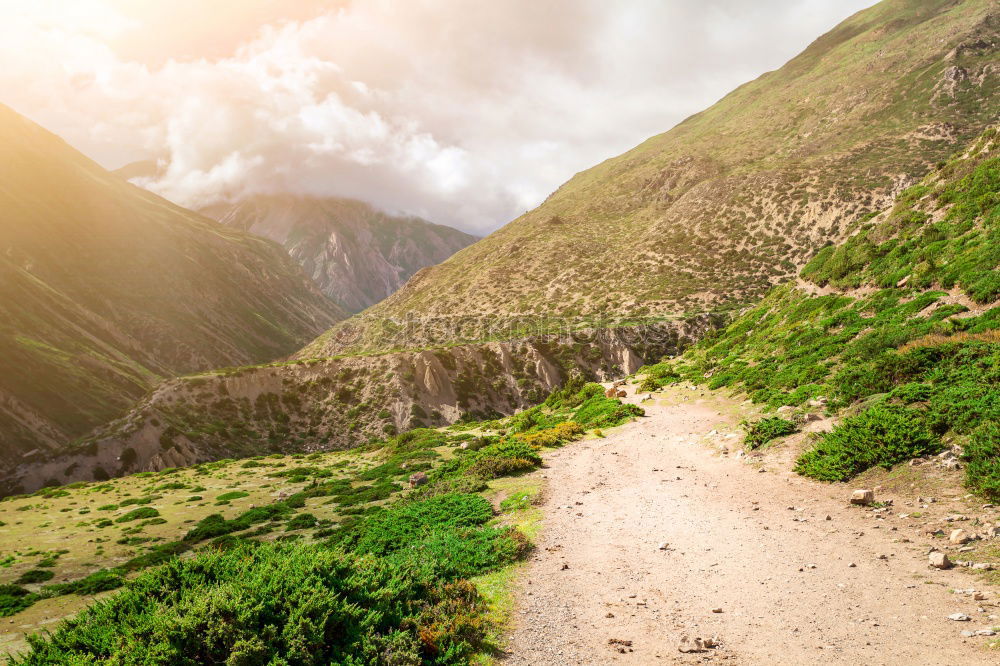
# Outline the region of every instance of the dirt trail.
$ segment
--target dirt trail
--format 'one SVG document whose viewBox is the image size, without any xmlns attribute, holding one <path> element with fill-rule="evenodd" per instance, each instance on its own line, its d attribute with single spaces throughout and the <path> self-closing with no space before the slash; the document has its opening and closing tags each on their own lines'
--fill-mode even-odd
<svg viewBox="0 0 1000 666">
<path fill-rule="evenodd" d="M 646 402 L 647 417 L 617 429 L 605 438 L 577 442 L 546 457 L 545 526 L 536 551 L 522 574 L 507 664 L 695 663 L 710 660 L 741 664 L 998 664 L 997 652 L 984 650 L 985 638 L 961 638 L 960 631 L 998 625 L 995 591 L 983 603 L 952 593 L 951 588 L 980 588 L 973 577 L 959 571 L 928 570 L 925 542 L 903 528 L 893 512 L 885 521 L 846 503 L 847 488 L 812 483 L 783 470 L 760 472 L 757 467 L 715 454 L 697 440 L 717 428 L 735 431 L 735 417 L 722 406 L 702 399 L 679 405 Z M 677 647 L 682 635 L 721 638 L 722 647 L 700 654 L 681 654 Z M 972 616 L 972 622 L 952 622 L 946 616 L 959 612 Z M 631 648 L 609 644 L 610 638 L 633 642 Z"/>
</svg>

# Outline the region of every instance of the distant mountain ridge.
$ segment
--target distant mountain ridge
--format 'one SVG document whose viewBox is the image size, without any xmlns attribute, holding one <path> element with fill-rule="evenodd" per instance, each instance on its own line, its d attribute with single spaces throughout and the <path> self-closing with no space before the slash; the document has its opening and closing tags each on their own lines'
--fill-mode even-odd
<svg viewBox="0 0 1000 666">
<path fill-rule="evenodd" d="M 52 134 L 0 104 L 0 212 L 0 467 L 19 460 L 33 450 L 56 450 L 97 425 L 117 416 L 162 378 L 213 367 L 251 364 L 286 356 L 346 314 L 322 295 L 275 243 L 218 224 L 130 184 L 94 163 Z"/>
<path fill-rule="evenodd" d="M 342 198 L 318 198 L 286 194 L 282 195 L 256 195 L 232 204 L 217 204 L 200 211 L 228 226 L 250 232 L 282 244 L 324 293 L 348 311 L 358 312 L 385 299 L 397 290 L 420 269 L 440 263 L 479 238 L 447 226 L 434 224 L 415 217 L 394 216 L 380 211 L 365 202 Z"/>
<path fill-rule="evenodd" d="M 300 353 L 301 358 L 453 343 L 439 326 L 416 338 L 399 324 L 406 318 L 481 320 L 483 340 L 502 322 L 541 317 L 560 320 L 562 327 L 596 326 L 742 307 L 763 295 L 772 286 L 794 275 L 820 245 L 842 240 L 858 220 L 891 204 L 895 196 L 995 121 L 1000 110 L 1000 10 L 992 0 L 886 0 L 845 20 L 782 67 L 740 87 L 713 106 L 622 155 L 575 175 L 538 207 L 438 266 L 422 271 L 386 301 L 342 323 Z"/>
</svg>

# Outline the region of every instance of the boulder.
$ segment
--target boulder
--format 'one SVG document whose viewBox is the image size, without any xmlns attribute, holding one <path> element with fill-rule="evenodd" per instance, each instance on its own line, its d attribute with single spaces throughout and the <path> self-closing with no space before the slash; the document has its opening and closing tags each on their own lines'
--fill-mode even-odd
<svg viewBox="0 0 1000 666">
<path fill-rule="evenodd" d="M 875 500 L 875 495 L 873 490 L 867 489 L 857 489 L 852 492 L 850 500 L 851 504 L 864 506 L 871 505 Z"/>
<path fill-rule="evenodd" d="M 416 472 L 409 477 L 409 482 L 410 488 L 415 488 L 422 485 L 426 484 L 428 481 L 428 477 L 426 473 L 422 472 Z"/>
</svg>

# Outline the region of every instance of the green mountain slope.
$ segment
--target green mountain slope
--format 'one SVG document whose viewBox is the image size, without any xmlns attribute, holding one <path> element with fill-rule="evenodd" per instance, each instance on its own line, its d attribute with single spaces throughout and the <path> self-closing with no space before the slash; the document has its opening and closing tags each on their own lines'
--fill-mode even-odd
<svg viewBox="0 0 1000 666">
<path fill-rule="evenodd" d="M 794 274 L 816 247 L 842 238 L 852 222 L 891 203 L 895 195 L 995 121 L 999 108 L 997 51 L 1000 14 L 992 0 L 887 0 L 846 20 L 778 70 L 740 87 L 714 106 L 628 152 L 575 176 L 535 209 L 441 265 L 418 273 L 404 288 L 378 306 L 336 328 L 301 353 L 303 357 L 397 346 L 411 346 L 490 336 L 484 327 L 523 317 L 557 317 L 569 326 L 731 307 L 758 299 L 770 286 Z M 407 326 L 404 333 L 391 335 L 406 318 L 435 320 L 438 326 Z M 478 329 L 455 332 L 454 317 L 479 321 Z"/>
<path fill-rule="evenodd" d="M 238 231 L 221 228 L 216 223 L 141 190 L 110 174 L 51 134 L 5 107 L 0 106 L 0 278 L 0 463 L 6 467 L 34 449 L 54 449 L 121 413 L 161 377 L 219 366 L 263 361 L 283 357 L 345 315 L 322 296 L 277 245 Z"/>
<path fill-rule="evenodd" d="M 706 339 L 678 360 L 651 367 L 645 388 L 682 380 L 706 383 L 712 388 L 733 387 L 774 408 L 789 406 L 805 412 L 820 405 L 848 417 L 799 459 L 798 472 L 826 480 L 846 480 L 874 466 L 887 466 L 958 445 L 966 461 L 966 485 L 992 498 L 1000 498 L 1000 302 L 1000 140 L 996 129 L 990 129 L 960 157 L 944 164 L 919 184 L 903 192 L 894 206 L 866 222 L 843 244 L 822 249 L 802 272 L 803 280 L 778 288 L 724 329 Z"/>
</svg>

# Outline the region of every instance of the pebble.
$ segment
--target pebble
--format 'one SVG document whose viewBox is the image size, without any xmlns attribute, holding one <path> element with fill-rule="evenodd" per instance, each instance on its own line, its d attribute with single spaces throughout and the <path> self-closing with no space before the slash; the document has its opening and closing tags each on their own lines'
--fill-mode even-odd
<svg viewBox="0 0 1000 666">
<path fill-rule="evenodd" d="M 970 617 L 962 613 L 955 613 L 948 616 L 948 619 L 954 621 L 963 622 L 970 621 Z"/>
</svg>

